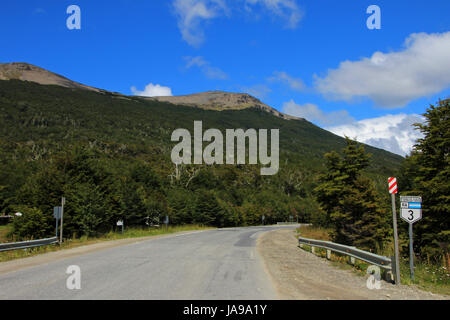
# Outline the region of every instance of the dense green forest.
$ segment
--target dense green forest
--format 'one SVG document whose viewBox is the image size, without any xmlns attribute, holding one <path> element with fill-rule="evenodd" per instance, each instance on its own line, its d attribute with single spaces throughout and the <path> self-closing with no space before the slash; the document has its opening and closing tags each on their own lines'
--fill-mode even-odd
<svg viewBox="0 0 450 320">
<path fill-rule="evenodd" d="M 105 92 L 99 93 L 56 86 L 43 86 L 35 83 L 12 80 L 0 82 L 0 213 L 23 212 L 24 216 L 14 222 L 15 239 L 36 238 L 54 234 L 52 208 L 60 203 L 61 196 L 66 196 L 65 227 L 67 236 L 93 235 L 114 229 L 117 220 L 123 219 L 126 226 L 145 226 L 147 222 L 158 223 L 167 214 L 172 224 L 195 223 L 222 227 L 260 224 L 264 214 L 266 224 L 288 220 L 291 216 L 302 222 L 326 223 L 327 216 L 320 208 L 314 191 L 327 167 L 326 153 L 336 150 L 340 154 L 347 145 L 346 140 L 322 129 L 305 120 L 285 120 L 256 108 L 240 110 L 214 111 L 175 105 Z M 171 133 L 178 128 L 186 128 L 192 132 L 194 120 L 203 120 L 203 129 L 216 128 L 222 130 L 233 128 L 280 129 L 280 171 L 275 176 L 261 176 L 258 165 L 224 165 L 216 166 L 198 165 L 180 166 L 177 173 L 169 155 L 175 143 L 171 142 Z M 364 150 L 371 154 L 371 161 L 361 169 L 362 175 L 371 182 L 383 206 L 389 207 L 386 179 L 396 173 L 404 158 L 367 145 Z"/>
</svg>

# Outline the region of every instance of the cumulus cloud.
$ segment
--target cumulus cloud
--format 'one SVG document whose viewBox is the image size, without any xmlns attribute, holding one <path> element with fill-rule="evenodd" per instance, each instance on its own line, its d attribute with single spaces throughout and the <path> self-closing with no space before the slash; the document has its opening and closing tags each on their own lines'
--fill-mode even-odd
<svg viewBox="0 0 450 320">
<path fill-rule="evenodd" d="M 201 27 L 202 22 L 206 20 L 210 20 L 228 12 L 228 9 L 224 0 L 174 0 L 173 5 L 178 22 L 178 26 L 182 34 L 183 39 L 189 44 L 193 46 L 198 46 L 202 44 L 204 40 L 204 33 Z"/>
<path fill-rule="evenodd" d="M 193 67 L 198 67 L 203 73 L 207 78 L 212 79 L 224 80 L 228 79 L 228 75 L 220 69 L 216 67 L 214 67 L 207 61 L 202 57 L 201 56 L 191 57 L 187 56 L 189 57 L 183 57 L 186 62 L 186 69 L 189 69 Z"/>
<path fill-rule="evenodd" d="M 295 78 L 284 72 L 275 71 L 272 77 L 268 78 L 269 81 L 274 82 L 281 82 L 287 85 L 292 89 L 298 91 L 302 91 L 306 88 L 302 80 L 298 78 Z"/>
<path fill-rule="evenodd" d="M 303 16 L 303 14 L 295 0 L 245 0 L 247 10 L 250 11 L 252 10 L 250 6 L 259 5 L 264 7 L 270 12 L 276 16 L 284 20 L 287 28 L 295 29 L 297 27 Z"/>
<path fill-rule="evenodd" d="M 413 124 L 423 122 L 425 118 L 416 114 L 405 114 L 389 115 L 357 121 L 345 110 L 326 112 L 320 109 L 317 105 L 309 103 L 299 105 L 292 100 L 283 104 L 283 112 L 287 114 L 306 119 L 323 127 L 327 130 L 343 137 L 347 136 L 360 142 L 379 148 L 404 156 L 410 153 L 414 145 L 418 139 L 423 137 L 422 133 L 414 128 Z"/>
<path fill-rule="evenodd" d="M 422 116 L 414 114 L 400 114 L 396 115 L 387 115 L 380 117 L 362 120 L 349 124 L 339 126 L 327 127 L 326 129 L 340 136 L 347 136 L 372 146 L 387 150 L 394 153 L 404 156 L 410 153 L 414 145 L 418 139 L 423 137 L 420 131 L 416 130 L 412 125 L 424 121 Z"/>
<path fill-rule="evenodd" d="M 357 61 L 342 61 L 337 69 L 328 70 L 328 74 L 324 78 L 316 77 L 315 86 L 319 92 L 333 99 L 352 102 L 355 98 L 369 98 L 379 106 L 389 108 L 403 107 L 415 99 L 436 94 L 450 87 L 450 61 L 449 57 L 450 49 L 450 32 L 434 34 L 420 33 L 410 35 L 406 40 L 402 51 L 385 53 L 376 51 L 370 58 L 365 57 Z"/>
<path fill-rule="evenodd" d="M 256 5 L 264 8 L 271 14 L 283 19 L 286 23 L 286 27 L 295 29 L 302 18 L 302 12 L 297 4 L 297 0 L 242 0 L 238 1 L 234 0 L 173 0 L 173 7 L 183 39 L 191 46 L 198 47 L 204 42 L 205 38 L 203 27 L 205 22 L 224 16 L 230 16 L 232 11 L 239 7 L 244 6 L 247 11 L 253 12 Z"/>
<path fill-rule="evenodd" d="M 290 115 L 302 118 L 315 123 L 322 126 L 339 125 L 341 124 L 354 122 L 354 119 L 350 116 L 348 112 L 344 110 L 329 112 L 325 112 L 321 110 L 318 106 L 314 104 L 308 103 L 302 105 L 296 104 L 294 100 L 290 100 L 290 101 L 283 104 L 283 112 Z"/>
<path fill-rule="evenodd" d="M 160 96 L 173 96 L 171 88 L 162 86 L 158 84 L 155 84 L 151 83 L 147 85 L 143 91 L 139 91 L 135 86 L 131 87 L 131 90 L 134 95 L 139 96 L 149 97 Z"/>
</svg>

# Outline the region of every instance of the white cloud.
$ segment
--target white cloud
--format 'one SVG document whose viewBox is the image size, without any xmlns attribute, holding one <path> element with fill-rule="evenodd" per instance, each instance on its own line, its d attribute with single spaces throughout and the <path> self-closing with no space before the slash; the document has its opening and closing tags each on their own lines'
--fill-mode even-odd
<svg viewBox="0 0 450 320">
<path fill-rule="evenodd" d="M 246 4 L 246 10 L 251 11 L 250 5 L 259 5 L 263 6 L 267 9 L 273 14 L 281 18 L 286 21 L 286 27 L 289 28 L 294 29 L 297 27 L 303 16 L 302 12 L 297 4 L 297 1 L 293 0 L 245 0 Z"/>
<path fill-rule="evenodd" d="M 147 85 L 143 91 L 139 91 L 135 86 L 131 87 L 131 90 L 134 95 L 139 96 L 151 97 L 158 96 L 173 96 L 171 88 L 162 86 L 158 85 L 160 84 L 153 85 L 155 84 L 151 83 Z"/>
<path fill-rule="evenodd" d="M 322 126 L 339 125 L 341 124 L 354 122 L 354 119 L 350 116 L 348 112 L 344 110 L 329 112 L 328 113 L 321 110 L 318 106 L 314 104 L 308 103 L 301 105 L 295 103 L 294 100 L 292 100 L 283 104 L 283 112 L 290 115 L 302 118 L 304 118 L 309 121 L 316 123 Z"/>
<path fill-rule="evenodd" d="M 198 47 L 204 42 L 205 38 L 203 27 L 204 22 L 212 20 L 222 16 L 230 16 L 232 10 L 242 6 L 248 11 L 253 12 L 252 8 L 258 5 L 263 7 L 271 14 L 283 19 L 286 23 L 286 27 L 293 29 L 297 27 L 303 16 L 302 12 L 297 4 L 296 0 L 203 0 L 173 0 L 173 7 L 183 39 L 191 46 Z"/>
<path fill-rule="evenodd" d="M 346 136 L 375 147 L 381 148 L 400 155 L 404 156 L 410 153 L 414 144 L 418 139 L 423 137 L 420 131 L 416 130 L 412 125 L 414 123 L 423 122 L 424 120 L 421 116 L 414 114 L 400 114 L 396 115 L 387 115 L 376 118 L 367 119 L 344 125 L 324 128 L 340 136 Z"/>
<path fill-rule="evenodd" d="M 287 84 L 291 89 L 299 91 L 303 91 L 305 88 L 305 86 L 302 80 L 298 78 L 295 78 L 284 72 L 275 71 L 272 77 L 268 78 L 269 81 L 276 82 L 281 82 Z"/>
<path fill-rule="evenodd" d="M 413 100 L 438 93 L 450 86 L 450 32 L 436 34 L 419 33 L 410 35 L 406 40 L 404 50 L 390 53 L 375 52 L 370 58 L 363 58 L 358 61 L 345 61 L 340 63 L 339 68 L 330 70 L 325 78 L 316 77 L 315 85 L 318 91 L 332 99 L 348 101 L 352 101 L 356 98 L 370 98 L 379 106 L 388 108 L 403 107 Z"/>
<path fill-rule="evenodd" d="M 228 10 L 224 0 L 174 0 L 173 5 L 178 21 L 178 26 L 182 34 L 183 39 L 190 45 L 194 46 L 198 46 L 202 44 L 204 40 L 204 34 L 200 24 L 205 20 L 210 20 L 217 17 L 222 14 L 226 14 Z"/>
<path fill-rule="evenodd" d="M 207 61 L 204 58 L 200 56 L 195 56 L 197 57 L 183 57 L 186 62 L 186 69 L 189 69 L 193 67 L 198 67 L 203 72 L 206 77 L 210 79 L 214 79 L 223 80 L 228 79 L 228 75 L 220 69 L 216 67 L 214 67 Z"/>
</svg>

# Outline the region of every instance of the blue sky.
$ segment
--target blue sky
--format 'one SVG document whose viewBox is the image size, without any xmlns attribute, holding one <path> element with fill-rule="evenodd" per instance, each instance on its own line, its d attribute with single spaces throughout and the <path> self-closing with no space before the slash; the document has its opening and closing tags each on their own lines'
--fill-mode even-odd
<svg viewBox="0 0 450 320">
<path fill-rule="evenodd" d="M 28 62 L 85 84 L 126 94 L 157 93 L 178 95 L 213 90 L 251 93 L 278 110 L 303 117 L 338 134 L 347 134 L 361 141 L 402 154 L 408 152 L 418 135 L 411 128 L 411 123 L 416 122 L 429 104 L 450 96 L 450 0 L 413 1 L 355 0 L 340 1 L 324 0 L 163 0 L 67 1 L 57 0 L 19 1 L 0 4 L 1 62 Z M 66 8 L 73 3 L 81 8 L 81 30 L 68 30 Z M 369 30 L 366 25 L 368 7 L 375 4 L 381 8 L 381 30 Z"/>
</svg>

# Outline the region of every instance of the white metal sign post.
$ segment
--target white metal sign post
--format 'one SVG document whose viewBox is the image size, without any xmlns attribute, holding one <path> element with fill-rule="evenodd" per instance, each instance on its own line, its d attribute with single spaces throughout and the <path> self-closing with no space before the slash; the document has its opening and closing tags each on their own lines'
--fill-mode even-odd
<svg viewBox="0 0 450 320">
<path fill-rule="evenodd" d="M 400 196 L 401 208 L 401 218 L 409 223 L 409 227 L 410 261 L 410 269 L 411 279 L 414 280 L 414 262 L 413 239 L 413 224 L 418 221 L 422 218 L 422 198 L 419 196 Z"/>
<path fill-rule="evenodd" d="M 124 224 L 123 220 L 119 220 L 118 222 L 117 220 L 117 226 L 121 226 L 122 233 L 123 235 L 124 229 Z"/>
<path fill-rule="evenodd" d="M 399 285 L 401 280 L 400 279 L 400 274 L 399 253 L 398 238 L 397 225 L 397 221 L 395 201 L 395 195 L 398 191 L 396 178 L 392 177 L 388 178 L 389 192 L 391 195 L 392 203 L 393 225 L 394 240 L 394 244 L 395 272 L 395 284 Z"/>
<path fill-rule="evenodd" d="M 65 201 L 65 197 L 62 197 L 61 202 L 61 207 L 60 211 L 61 215 L 60 220 L 61 224 L 60 225 L 60 245 L 62 244 L 63 238 L 63 219 L 64 209 Z"/>
</svg>

